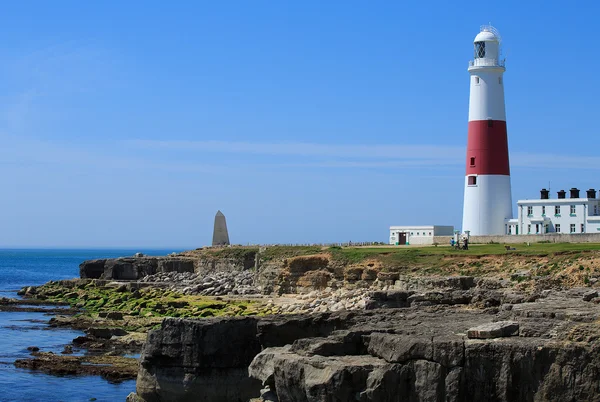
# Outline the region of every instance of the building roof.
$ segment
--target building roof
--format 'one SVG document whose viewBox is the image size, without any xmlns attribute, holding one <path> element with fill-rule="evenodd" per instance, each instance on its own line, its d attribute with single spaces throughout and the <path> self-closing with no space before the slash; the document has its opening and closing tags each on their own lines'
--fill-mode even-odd
<svg viewBox="0 0 600 402">
<path fill-rule="evenodd" d="M 432 229 L 436 227 L 454 227 L 451 225 L 425 225 L 427 226 L 419 225 L 412 226 L 408 225 L 403 225 L 405 226 L 390 226 L 390 230 L 407 229 L 415 229 L 417 230 L 422 229 L 420 230 L 427 229 Z"/>
<path fill-rule="evenodd" d="M 596 201 L 600 201 L 599 199 L 593 198 L 566 198 L 562 199 L 556 198 L 550 199 L 534 199 L 518 200 L 516 205 L 523 204 L 562 204 L 583 203 Z"/>
<path fill-rule="evenodd" d="M 390 226 L 390 229 L 403 229 L 407 228 L 414 229 L 430 229 L 434 228 L 434 225 L 425 226 L 421 225 L 422 226 L 414 225 L 416 226 L 407 225 L 409 226 L 406 225 L 402 226 Z"/>
</svg>

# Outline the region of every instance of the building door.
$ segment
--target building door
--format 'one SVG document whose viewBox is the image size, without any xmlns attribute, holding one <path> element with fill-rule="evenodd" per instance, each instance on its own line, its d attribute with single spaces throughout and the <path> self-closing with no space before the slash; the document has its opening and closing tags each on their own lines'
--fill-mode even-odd
<svg viewBox="0 0 600 402">
<path fill-rule="evenodd" d="M 406 233 L 404 232 L 400 232 L 398 235 L 398 244 L 401 245 L 405 245 L 406 243 Z"/>
</svg>

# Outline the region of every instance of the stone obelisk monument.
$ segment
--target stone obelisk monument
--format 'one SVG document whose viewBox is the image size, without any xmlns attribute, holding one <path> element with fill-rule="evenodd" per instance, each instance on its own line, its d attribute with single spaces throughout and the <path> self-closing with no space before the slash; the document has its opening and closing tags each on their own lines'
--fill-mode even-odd
<svg viewBox="0 0 600 402">
<path fill-rule="evenodd" d="M 219 246 L 230 245 L 227 227 L 226 223 L 226 219 L 222 212 L 218 211 L 215 217 L 214 224 L 213 238 L 212 242 L 212 246 Z"/>
</svg>

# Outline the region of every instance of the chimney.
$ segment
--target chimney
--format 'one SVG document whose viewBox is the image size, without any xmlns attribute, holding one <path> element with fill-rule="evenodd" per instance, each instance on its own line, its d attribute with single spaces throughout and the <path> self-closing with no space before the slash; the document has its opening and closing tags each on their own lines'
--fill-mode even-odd
<svg viewBox="0 0 600 402">
<path fill-rule="evenodd" d="M 580 190 L 576 188 L 571 188 L 570 191 L 570 198 L 579 198 L 579 196 Z"/>
<path fill-rule="evenodd" d="M 596 193 L 595 189 L 588 189 L 586 192 L 587 199 L 588 198 L 595 199 L 596 197 Z"/>
<path fill-rule="evenodd" d="M 549 190 L 548 190 L 544 188 L 540 191 L 540 199 L 544 200 L 545 199 L 549 199 Z"/>
<path fill-rule="evenodd" d="M 557 192 L 558 198 L 559 199 L 565 199 L 566 193 L 564 190 L 561 190 Z"/>
</svg>

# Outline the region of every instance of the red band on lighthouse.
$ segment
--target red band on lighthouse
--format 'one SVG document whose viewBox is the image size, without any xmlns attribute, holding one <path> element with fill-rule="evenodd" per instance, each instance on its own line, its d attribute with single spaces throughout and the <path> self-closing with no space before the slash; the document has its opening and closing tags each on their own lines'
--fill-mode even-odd
<svg viewBox="0 0 600 402">
<path fill-rule="evenodd" d="M 506 121 L 493 120 L 479 121 L 470 121 L 468 124 L 468 135 L 466 169 L 466 175 L 471 175 L 475 174 L 480 175 L 490 174 L 495 175 L 510 175 L 507 134 Z"/>
</svg>

